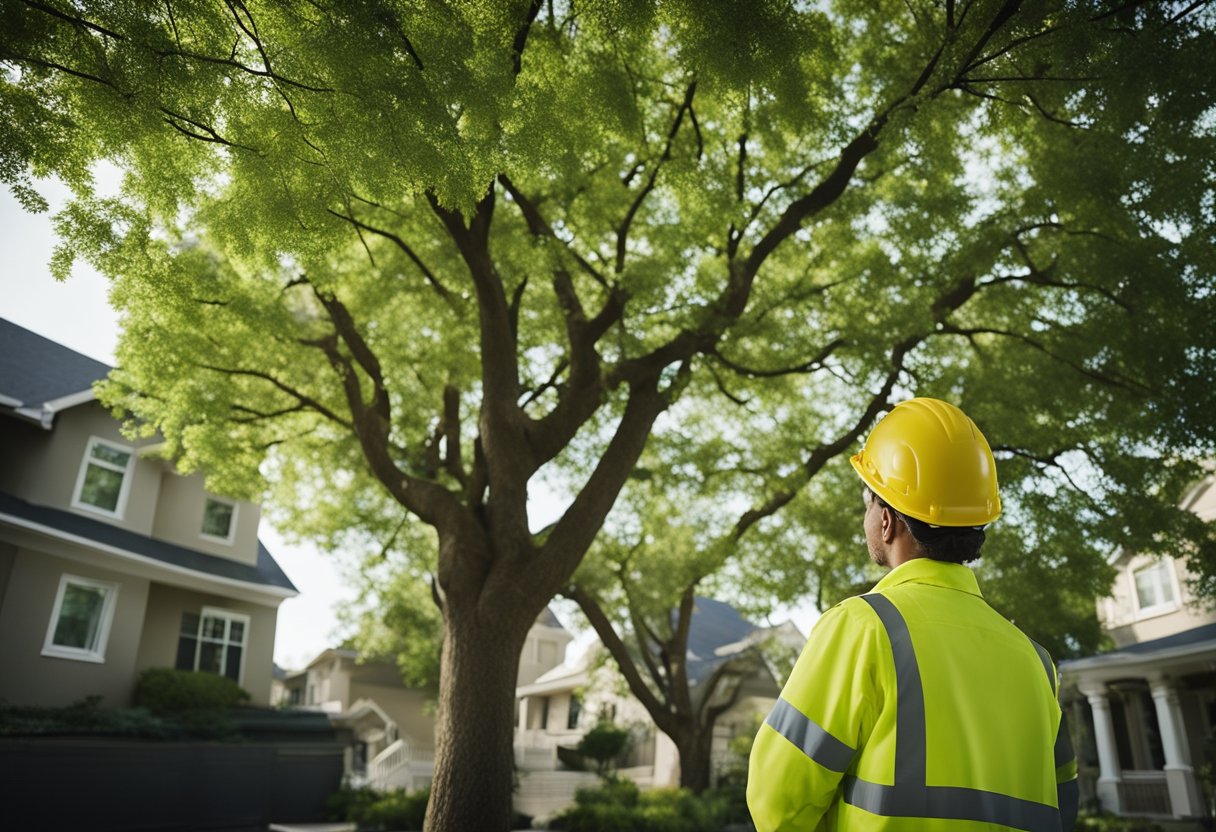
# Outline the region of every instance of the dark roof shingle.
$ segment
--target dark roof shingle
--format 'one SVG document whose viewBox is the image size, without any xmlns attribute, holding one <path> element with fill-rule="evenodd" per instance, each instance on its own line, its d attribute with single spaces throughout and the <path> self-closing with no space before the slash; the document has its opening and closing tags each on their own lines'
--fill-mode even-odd
<svg viewBox="0 0 1216 832">
<path fill-rule="evenodd" d="M 23 407 L 40 408 L 44 403 L 89 390 L 94 382 L 103 379 L 111 369 L 109 365 L 88 357 L 0 317 L 0 395 L 20 401 Z"/>
</svg>

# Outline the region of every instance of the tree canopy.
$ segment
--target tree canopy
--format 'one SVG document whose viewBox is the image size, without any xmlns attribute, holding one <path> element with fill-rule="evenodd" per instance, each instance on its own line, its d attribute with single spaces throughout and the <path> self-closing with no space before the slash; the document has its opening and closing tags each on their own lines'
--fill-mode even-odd
<svg viewBox="0 0 1216 832">
<path fill-rule="evenodd" d="M 125 332 L 104 400 L 132 415 L 134 429 L 162 433 L 167 454 L 185 468 L 205 468 L 211 488 L 243 497 L 270 491 L 282 509 L 322 535 L 362 526 L 387 537 L 407 514 L 438 532 L 437 584 L 445 621 L 436 775 L 428 828 L 506 828 L 510 792 L 510 691 L 518 647 L 543 604 L 568 585 L 649 442 L 664 483 L 702 483 L 724 499 L 696 533 L 740 575 L 779 558 L 819 575 L 844 557 L 857 490 L 841 461 L 890 402 L 914 393 L 952 399 L 981 425 L 995 447 L 1008 511 L 992 535 L 985 567 L 995 579 L 1022 574 L 1070 611 L 1106 581 L 1099 555 L 1107 545 L 1186 553 L 1206 592 L 1216 584 L 1213 528 L 1177 509 L 1177 498 L 1214 450 L 1213 142 L 1214 14 L 1204 3 L 1008 0 L 792 3 L 611 0 L 482 3 L 167 1 L 163 4 L 4 0 L 0 47 L 0 176 L 32 210 L 42 206 L 32 176 L 59 175 L 78 198 L 59 217 L 58 275 L 83 256 L 111 277 Z M 528 519 L 529 486 L 548 478 L 571 483 L 569 507 L 541 534 Z M 127 173 L 119 196 L 93 194 L 89 166 L 109 158 Z M 997 602 L 1024 604 L 1026 592 L 1010 588 Z M 1078 624 L 1063 648 L 1090 638 Z M 1030 628 L 1054 629 L 1043 612 Z"/>
</svg>

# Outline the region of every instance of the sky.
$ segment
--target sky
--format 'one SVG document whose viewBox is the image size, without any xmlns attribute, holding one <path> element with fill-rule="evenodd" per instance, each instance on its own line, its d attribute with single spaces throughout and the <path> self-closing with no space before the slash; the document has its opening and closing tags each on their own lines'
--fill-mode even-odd
<svg viewBox="0 0 1216 832">
<path fill-rule="evenodd" d="M 0 188 L 0 316 L 94 359 L 113 364 L 120 327 L 118 313 L 109 306 L 107 280 L 88 265 L 77 261 L 69 278 L 61 283 L 50 276 L 48 265 L 56 239 L 50 218 L 71 195 L 60 183 L 42 181 L 37 188 L 52 206 L 46 214 L 33 215 L 25 212 L 6 187 Z M 344 634 L 339 630 L 338 609 L 353 600 L 357 593 L 345 583 L 335 558 L 307 545 L 291 545 L 264 518 L 258 534 L 301 594 L 283 602 L 279 609 L 274 658 L 281 667 L 298 670 L 325 649 L 338 643 Z M 563 502 L 557 495 L 540 494 L 540 500 L 530 506 L 532 524 L 540 528 L 558 516 Z M 819 614 L 809 605 L 775 613 L 770 620 L 776 624 L 790 617 L 805 635 Z M 118 171 L 99 170 L 97 188 L 103 195 L 117 191 Z M 589 630 L 577 634 L 566 656 L 572 662 L 594 638 Z M 575 619 L 559 605 L 557 612 L 567 627 L 574 629 Z"/>
</svg>

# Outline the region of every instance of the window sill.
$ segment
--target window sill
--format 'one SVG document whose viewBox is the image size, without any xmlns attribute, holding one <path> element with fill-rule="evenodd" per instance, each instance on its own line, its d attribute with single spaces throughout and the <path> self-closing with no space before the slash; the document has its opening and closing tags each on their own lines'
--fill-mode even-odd
<svg viewBox="0 0 1216 832">
<path fill-rule="evenodd" d="M 1169 602 L 1171 603 L 1138 609 L 1135 616 L 1134 622 L 1139 622 L 1166 615 L 1177 612 L 1181 607 L 1177 602 Z"/>
<path fill-rule="evenodd" d="M 199 538 L 204 541 L 217 544 L 224 545 L 231 547 L 234 542 L 234 538 L 227 538 L 206 534 L 200 534 Z"/>
<path fill-rule="evenodd" d="M 122 521 L 124 518 L 122 514 L 89 504 L 77 501 L 73 501 L 71 505 L 72 509 L 103 517 L 109 519 Z"/>
<path fill-rule="evenodd" d="M 50 646 L 42 648 L 41 655 L 45 657 L 66 659 L 85 662 L 102 664 L 106 661 L 104 655 L 93 652 L 65 647 Z"/>
</svg>

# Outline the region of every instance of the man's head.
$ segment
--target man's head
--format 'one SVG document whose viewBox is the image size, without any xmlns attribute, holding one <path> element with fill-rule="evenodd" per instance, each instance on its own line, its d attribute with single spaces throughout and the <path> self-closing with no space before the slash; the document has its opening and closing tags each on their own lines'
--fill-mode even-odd
<svg viewBox="0 0 1216 832">
<path fill-rule="evenodd" d="M 956 407 L 942 400 L 919 398 L 900 403 L 873 429 L 864 448 L 850 460 L 866 486 L 866 535 L 871 557 L 880 564 L 894 566 L 909 558 L 921 556 L 960 564 L 978 558 L 985 535 L 982 528 L 1001 513 L 993 455 L 986 440 L 974 423 Z"/>
</svg>

